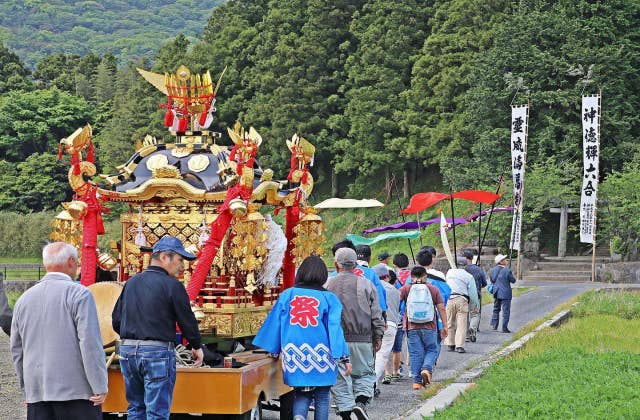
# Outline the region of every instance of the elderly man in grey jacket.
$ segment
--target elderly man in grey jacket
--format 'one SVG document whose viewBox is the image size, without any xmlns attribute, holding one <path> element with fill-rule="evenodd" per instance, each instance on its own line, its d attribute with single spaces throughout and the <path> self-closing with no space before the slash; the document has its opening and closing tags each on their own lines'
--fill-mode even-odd
<svg viewBox="0 0 640 420">
<path fill-rule="evenodd" d="M 72 280 L 78 269 L 78 255 L 74 246 L 63 242 L 55 242 L 43 247 L 43 264 L 47 273 L 40 282 L 25 292 L 15 304 L 12 324 L 11 351 L 17 374 L 27 405 L 27 419 L 32 420 L 54 419 L 59 420 L 79 420 L 102 419 L 101 405 L 105 400 L 107 392 L 107 373 L 95 302 L 90 291 Z"/>
<path fill-rule="evenodd" d="M 326 289 L 336 294 L 343 305 L 342 318 L 341 322 L 347 344 L 349 348 L 352 370 L 350 377 L 345 375 L 341 366 L 336 383 L 332 388 L 332 393 L 340 416 L 345 419 L 350 418 L 352 411 L 360 420 L 368 419 L 365 406 L 373 396 L 375 378 L 374 353 L 380 349 L 385 326 L 375 286 L 368 280 L 354 273 L 357 259 L 355 251 L 350 248 L 339 248 L 335 254 L 335 263 L 338 274 L 330 278 L 325 285 Z"/>
</svg>

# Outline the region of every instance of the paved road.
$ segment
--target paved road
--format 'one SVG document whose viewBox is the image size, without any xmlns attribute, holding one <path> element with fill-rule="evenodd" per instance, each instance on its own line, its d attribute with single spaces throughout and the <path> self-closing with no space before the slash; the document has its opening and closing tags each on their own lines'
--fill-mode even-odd
<svg viewBox="0 0 640 420">
<path fill-rule="evenodd" d="M 516 332 L 531 321 L 543 317 L 559 305 L 584 291 L 597 287 L 603 287 L 602 283 L 528 282 L 518 282 L 518 286 L 537 286 L 538 288 L 515 298 L 512 303 L 511 318 L 509 325 L 511 331 Z M 514 334 L 508 334 L 492 331 L 488 325 L 491 317 L 492 305 L 484 305 L 482 313 L 480 328 L 476 343 L 466 343 L 467 353 L 461 354 L 443 351 L 436 367 L 434 377 L 434 382 L 444 381 L 456 377 L 463 371 L 500 347 L 505 343 L 512 340 Z M 367 409 L 370 419 L 375 420 L 401 418 L 415 409 L 422 401 L 418 392 L 412 391 L 412 382 L 409 378 L 387 385 L 382 385 L 380 397 L 374 399 Z M 277 413 L 265 411 L 265 419 L 273 420 L 278 418 Z M 333 415 L 330 420 L 339 420 L 338 416 Z"/>
<path fill-rule="evenodd" d="M 605 285 L 598 283 L 525 282 L 519 282 L 519 286 L 538 286 L 537 290 L 531 291 L 515 298 L 512 304 L 512 312 L 509 327 L 515 332 L 531 321 L 543 317 L 560 304 L 589 289 Z M 487 304 L 483 309 L 480 332 L 476 343 L 467 343 L 466 347 L 467 353 L 463 354 L 443 352 L 438 363 L 434 376 L 434 382 L 442 381 L 455 377 L 464 370 L 512 339 L 513 334 L 507 334 L 491 331 L 488 326 L 492 308 Z M 368 411 L 371 418 L 377 420 L 399 418 L 416 408 L 421 401 L 419 394 L 411 390 L 411 380 L 405 379 L 395 383 L 381 386 L 381 395 L 370 404 Z M 8 349 L 8 337 L 0 331 L 0 414 L 0 419 L 17 419 L 26 418 L 20 393 L 17 388 L 10 355 Z M 264 411 L 265 419 L 278 419 L 277 413 Z M 332 419 L 340 419 L 336 415 Z"/>
</svg>

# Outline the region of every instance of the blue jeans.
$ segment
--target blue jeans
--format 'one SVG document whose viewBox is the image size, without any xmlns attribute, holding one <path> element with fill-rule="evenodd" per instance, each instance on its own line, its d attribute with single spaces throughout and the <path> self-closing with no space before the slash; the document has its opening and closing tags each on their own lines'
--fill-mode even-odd
<svg viewBox="0 0 640 420">
<path fill-rule="evenodd" d="M 315 400 L 314 420 L 327 420 L 329 417 L 329 398 L 331 386 L 317 386 L 313 391 L 304 392 L 299 388 L 294 388 L 294 395 L 293 412 L 294 418 L 300 415 L 303 419 L 307 419 L 308 412 L 311 401 Z"/>
<path fill-rule="evenodd" d="M 422 383 L 420 372 L 425 369 L 432 373 L 434 364 L 437 358 L 438 354 L 437 331 L 429 329 L 413 329 L 407 331 L 407 340 L 411 369 L 414 383 Z"/>
<path fill-rule="evenodd" d="M 128 403 L 128 420 L 142 420 L 169 419 L 170 410 L 176 377 L 176 365 L 174 349 L 170 346 L 165 347 L 140 345 L 120 345 L 120 366 L 124 381 L 126 396 Z"/>
</svg>

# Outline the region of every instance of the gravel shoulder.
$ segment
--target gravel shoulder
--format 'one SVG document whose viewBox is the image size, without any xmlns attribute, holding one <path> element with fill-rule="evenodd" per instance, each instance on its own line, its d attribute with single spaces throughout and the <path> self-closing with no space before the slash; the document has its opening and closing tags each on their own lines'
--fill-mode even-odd
<svg viewBox="0 0 640 420">
<path fill-rule="evenodd" d="M 10 342 L 9 337 L 0 330 L 0 401 L 3 401 L 0 405 L 0 419 L 13 420 L 26 419 L 26 408 L 23 403 L 23 399 L 15 372 L 9 348 Z"/>
</svg>

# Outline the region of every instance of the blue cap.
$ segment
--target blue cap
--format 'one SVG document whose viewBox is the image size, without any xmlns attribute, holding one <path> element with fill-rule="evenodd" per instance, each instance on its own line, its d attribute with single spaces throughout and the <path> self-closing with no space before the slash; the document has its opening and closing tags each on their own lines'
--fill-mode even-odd
<svg viewBox="0 0 640 420">
<path fill-rule="evenodd" d="M 153 253 L 168 251 L 173 251 L 180 255 L 184 258 L 188 260 L 193 260 L 197 257 L 195 255 L 186 251 L 182 243 L 178 238 L 171 236 L 163 236 L 159 241 L 154 244 L 153 249 Z"/>
</svg>

